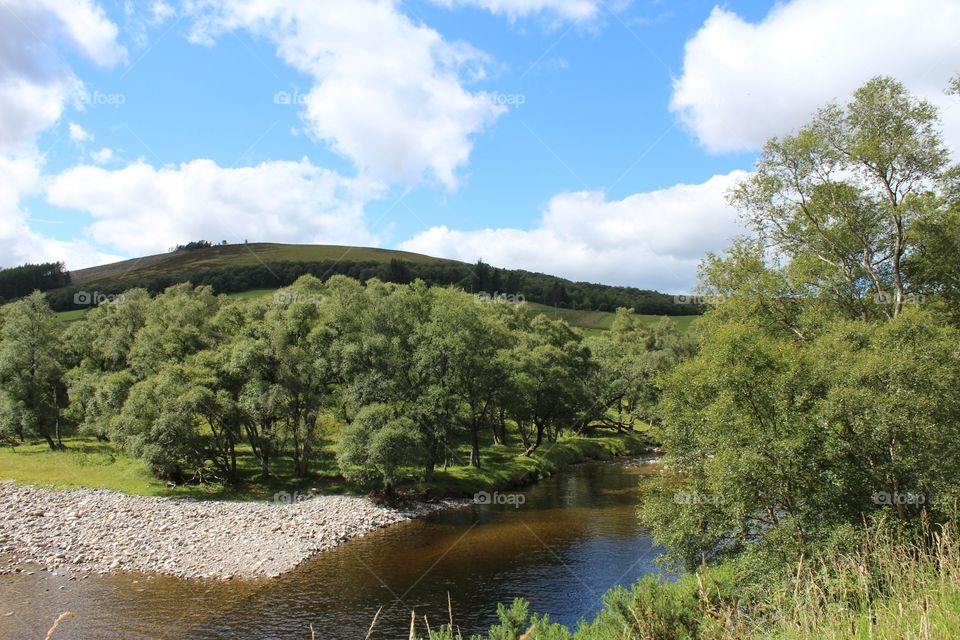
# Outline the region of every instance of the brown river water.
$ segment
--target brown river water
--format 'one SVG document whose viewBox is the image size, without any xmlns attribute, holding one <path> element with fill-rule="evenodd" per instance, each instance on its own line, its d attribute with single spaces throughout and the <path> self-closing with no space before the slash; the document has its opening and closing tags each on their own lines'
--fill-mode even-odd
<svg viewBox="0 0 960 640">
<path fill-rule="evenodd" d="M 391 526 L 317 555 L 279 578 L 250 581 L 202 581 L 141 574 L 116 574 L 73 580 L 41 572 L 0 576 L 0 638 L 15 640 L 43 639 L 52 621 L 64 610 L 76 614 L 61 623 L 53 639 L 116 640 L 309 639 L 311 623 L 317 638 L 363 640 L 378 609 L 382 608 L 372 639 L 408 638 L 411 610 L 415 610 L 424 636 L 423 615 L 433 629 L 448 621 L 447 597 L 449 592 L 455 620 L 466 638 L 496 623 L 496 605 L 522 595 L 531 602 L 531 611 L 550 614 L 551 620 L 574 626 L 582 618 L 591 618 L 602 606 L 602 594 L 617 584 L 628 585 L 647 573 L 659 573 L 654 561 L 658 551 L 637 521 L 638 485 L 654 467 L 607 462 L 577 465 L 522 492 L 524 504 L 483 504 L 436 513 L 426 518 Z"/>
</svg>

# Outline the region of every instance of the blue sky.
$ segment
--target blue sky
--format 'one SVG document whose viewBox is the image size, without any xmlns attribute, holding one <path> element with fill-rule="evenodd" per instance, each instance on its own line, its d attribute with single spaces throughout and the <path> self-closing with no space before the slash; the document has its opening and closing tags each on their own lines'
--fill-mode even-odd
<svg viewBox="0 0 960 640">
<path fill-rule="evenodd" d="M 960 126 L 956 105 L 941 91 L 960 68 L 960 50 L 951 26 L 960 23 L 957 1 L 933 0 L 922 17 L 900 2 L 797 0 L 785 3 L 624 0 L 429 0 L 296 3 L 277 0 L 224 0 L 148 2 L 5 0 L 0 10 L 0 110 L 0 265 L 59 258 L 75 268 L 164 250 L 194 238 L 375 245 L 555 273 L 567 277 L 680 292 L 693 287 L 697 262 L 706 251 L 720 251 L 740 229 L 722 194 L 750 169 L 761 141 L 799 127 L 819 104 L 844 97 L 874 74 L 890 73 L 942 108 L 948 143 L 955 147 Z"/>
</svg>

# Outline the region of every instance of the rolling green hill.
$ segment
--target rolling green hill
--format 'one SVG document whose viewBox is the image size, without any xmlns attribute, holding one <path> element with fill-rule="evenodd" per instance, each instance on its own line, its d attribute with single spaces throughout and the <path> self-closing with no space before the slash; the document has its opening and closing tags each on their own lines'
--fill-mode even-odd
<svg viewBox="0 0 960 640">
<path fill-rule="evenodd" d="M 647 323 L 665 315 L 672 317 L 685 329 L 698 309 L 676 303 L 671 296 L 650 290 L 571 281 L 560 277 L 517 269 L 503 269 L 480 262 L 473 264 L 396 250 L 348 246 L 263 243 L 213 245 L 197 242 L 173 251 L 70 272 L 68 286 L 56 285 L 46 290 L 48 301 L 66 322 L 81 317 L 89 300 L 108 299 L 133 287 L 144 288 L 153 295 L 180 281 L 212 286 L 215 292 L 233 296 L 256 297 L 291 284 L 302 275 L 311 274 L 323 280 L 337 273 L 363 281 L 374 278 L 389 282 L 407 283 L 419 278 L 431 285 L 457 287 L 469 292 L 483 292 L 515 295 L 527 301 L 532 310 L 565 320 L 591 334 L 610 329 L 614 310 L 620 307 L 633 308 Z M 7 270 L 15 275 L 21 271 Z M 26 268 L 36 270 L 40 265 Z"/>
<path fill-rule="evenodd" d="M 199 270 L 223 267 L 255 266 L 279 262 L 360 261 L 365 262 L 388 263 L 393 259 L 417 263 L 457 263 L 452 261 L 409 252 L 385 249 L 332 245 L 305 245 L 266 243 L 251 243 L 247 244 L 220 245 L 200 250 L 174 252 L 143 257 L 71 272 L 71 285 L 117 284 L 164 276 L 188 275 Z"/>
</svg>

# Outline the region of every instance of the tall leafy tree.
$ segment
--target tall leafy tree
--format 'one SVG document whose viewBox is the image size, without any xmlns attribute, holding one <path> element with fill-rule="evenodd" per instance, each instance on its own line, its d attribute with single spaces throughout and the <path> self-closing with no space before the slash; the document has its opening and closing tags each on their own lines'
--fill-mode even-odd
<svg viewBox="0 0 960 640">
<path fill-rule="evenodd" d="M 60 341 L 55 318 L 43 294 L 36 292 L 11 305 L 4 314 L 0 337 L 0 430 L 13 435 L 21 441 L 27 436 L 44 438 L 51 449 L 62 449 L 61 430 L 61 412 L 66 403 L 61 358 Z"/>
<path fill-rule="evenodd" d="M 510 348 L 513 340 L 506 326 L 495 313 L 491 312 L 490 305 L 478 304 L 476 300 L 452 290 L 437 293 L 429 322 L 425 329 L 420 351 L 428 367 L 436 367 L 446 372 L 445 388 L 461 402 L 457 416 L 469 438 L 471 451 L 469 464 L 480 468 L 480 433 L 486 427 L 492 424 L 495 418 L 495 403 L 506 385 L 507 369 L 503 352 Z"/>
<path fill-rule="evenodd" d="M 525 455 L 530 456 L 543 442 L 545 437 L 555 440 L 563 429 L 573 427 L 590 400 L 586 384 L 595 365 L 590 358 L 590 351 L 583 343 L 583 337 L 562 321 L 553 321 L 540 314 L 530 322 L 528 330 L 521 335 L 516 346 L 509 353 L 511 390 L 514 396 L 511 412 L 527 445 Z"/>
<path fill-rule="evenodd" d="M 830 299 L 851 318 L 896 317 L 907 303 L 910 286 L 904 272 L 904 261 L 910 249 L 911 232 L 916 222 L 929 217 L 939 201 L 932 194 L 948 163 L 948 153 L 940 137 L 938 111 L 929 103 L 911 96 L 900 82 L 879 76 L 857 90 L 847 106 L 830 105 L 820 110 L 812 122 L 792 135 L 766 143 L 753 175 L 739 186 L 730 197 L 768 249 L 787 258 L 796 283 L 807 293 Z"/>
</svg>

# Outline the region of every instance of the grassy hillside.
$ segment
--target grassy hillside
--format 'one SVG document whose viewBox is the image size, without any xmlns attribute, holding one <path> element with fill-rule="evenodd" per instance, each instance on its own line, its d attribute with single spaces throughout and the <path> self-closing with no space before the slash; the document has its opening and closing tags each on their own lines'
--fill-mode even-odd
<svg viewBox="0 0 960 640">
<path fill-rule="evenodd" d="M 616 313 L 599 311 L 566 309 L 528 302 L 528 306 L 535 311 L 547 315 L 551 318 L 565 320 L 568 324 L 581 328 L 589 335 L 610 329 Z M 692 315 L 688 316 L 669 316 L 670 320 L 678 324 L 681 330 L 687 330 L 694 319 L 699 316 Z M 649 325 L 660 320 L 663 316 L 640 314 L 639 317 L 644 324 Z"/>
<path fill-rule="evenodd" d="M 303 245 L 264 243 L 251 243 L 219 246 L 193 251 L 182 251 L 143 257 L 71 272 L 72 285 L 86 285 L 104 282 L 115 283 L 165 275 L 182 275 L 201 269 L 229 266 L 253 266 L 266 263 L 286 261 L 293 262 L 317 262 L 331 260 L 369 261 L 386 263 L 393 259 L 415 262 L 453 262 L 414 253 L 385 249 L 331 245 Z"/>
</svg>

